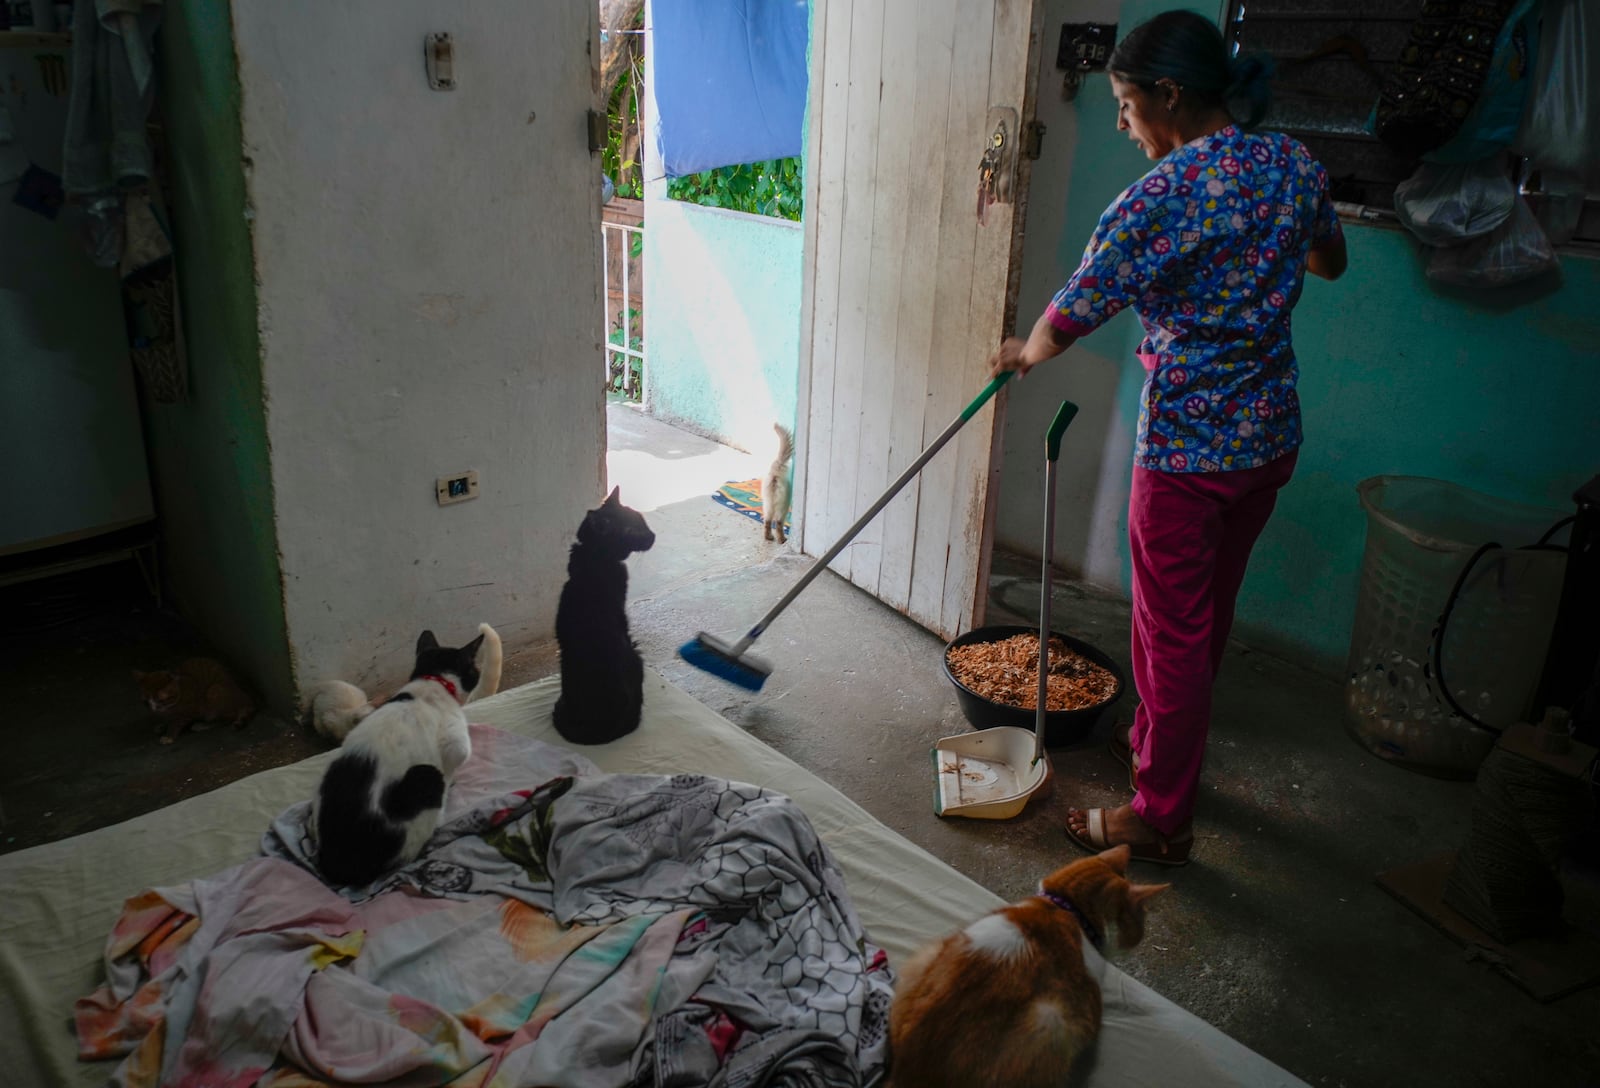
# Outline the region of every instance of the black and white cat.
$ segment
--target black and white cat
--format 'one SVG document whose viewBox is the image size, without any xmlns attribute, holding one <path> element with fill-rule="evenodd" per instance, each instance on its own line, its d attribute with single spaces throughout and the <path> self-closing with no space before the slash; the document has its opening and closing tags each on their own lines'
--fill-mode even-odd
<svg viewBox="0 0 1600 1088">
<path fill-rule="evenodd" d="M 420 634 L 410 681 L 376 708 L 346 708 L 353 725 L 343 737 L 341 752 L 326 771 L 312 804 L 311 819 L 318 868 L 330 885 L 359 887 L 370 883 L 385 872 L 415 859 L 434 831 L 442 811 L 447 784 L 472 750 L 463 704 L 498 687 L 501 665 L 501 640 L 490 626 L 482 623 L 478 637 L 461 648 L 441 647 L 431 630 Z"/>
<path fill-rule="evenodd" d="M 606 744 L 636 730 L 639 723 L 642 701 L 643 663 L 630 636 L 626 611 L 628 575 L 624 560 L 632 553 L 650 550 L 655 538 L 641 514 L 620 502 L 620 488 L 615 488 L 601 506 L 588 512 L 577 532 L 577 542 L 570 550 L 567 581 L 560 596 L 555 630 L 560 651 L 561 694 L 553 710 L 553 724 L 564 739 L 577 744 Z"/>
</svg>

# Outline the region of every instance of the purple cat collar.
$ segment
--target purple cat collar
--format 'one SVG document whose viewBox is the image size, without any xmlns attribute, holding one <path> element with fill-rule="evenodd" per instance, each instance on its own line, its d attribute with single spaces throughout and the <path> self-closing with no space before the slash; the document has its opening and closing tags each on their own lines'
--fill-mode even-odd
<svg viewBox="0 0 1600 1088">
<path fill-rule="evenodd" d="M 455 682 L 443 676 L 432 674 L 416 677 L 420 681 L 433 681 L 444 687 L 447 691 L 458 703 L 463 702 Z"/>
<path fill-rule="evenodd" d="M 1050 892 L 1041 890 L 1037 896 L 1072 914 L 1093 945 L 1098 948 L 1102 947 L 1103 938 L 1098 929 L 1075 904 L 1068 899 Z"/>
</svg>

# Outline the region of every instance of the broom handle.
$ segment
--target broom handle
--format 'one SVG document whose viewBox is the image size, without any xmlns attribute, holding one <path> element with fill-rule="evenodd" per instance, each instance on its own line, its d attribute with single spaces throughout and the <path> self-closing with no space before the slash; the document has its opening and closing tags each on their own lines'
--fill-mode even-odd
<svg viewBox="0 0 1600 1088">
<path fill-rule="evenodd" d="M 739 641 L 732 649 L 733 656 L 738 657 L 761 635 L 770 624 L 828 565 L 962 427 L 1012 376 L 1013 372 L 1006 371 L 992 379 L 961 413 L 902 473 L 890 486 L 846 531 L 806 573 Z"/>
</svg>

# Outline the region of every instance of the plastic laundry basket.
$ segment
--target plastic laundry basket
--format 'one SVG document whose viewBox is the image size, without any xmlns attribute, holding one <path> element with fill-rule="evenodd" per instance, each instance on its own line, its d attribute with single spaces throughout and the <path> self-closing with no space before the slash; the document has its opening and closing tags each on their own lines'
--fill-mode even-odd
<svg viewBox="0 0 1600 1088">
<path fill-rule="evenodd" d="M 1504 501 L 1442 481 L 1418 477 L 1380 476 L 1363 481 L 1357 488 L 1368 518 L 1359 594 L 1348 663 L 1346 691 L 1347 725 L 1353 736 L 1378 756 L 1418 770 L 1448 776 L 1471 776 L 1498 734 L 1472 725 L 1442 695 L 1437 664 L 1459 708 L 1497 731 L 1528 715 L 1550 641 L 1565 564 L 1564 551 L 1531 549 L 1563 514 Z M 1437 663 L 1434 653 L 1439 621 L 1458 579 L 1472 563 L 1451 610 Z M 1503 544 L 1476 556 L 1481 544 Z"/>
</svg>

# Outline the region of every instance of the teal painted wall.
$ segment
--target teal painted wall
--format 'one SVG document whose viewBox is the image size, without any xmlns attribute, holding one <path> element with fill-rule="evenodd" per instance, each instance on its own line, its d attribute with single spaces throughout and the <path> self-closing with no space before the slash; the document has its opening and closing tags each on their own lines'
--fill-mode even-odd
<svg viewBox="0 0 1600 1088">
<path fill-rule="evenodd" d="M 1499 496 L 1571 512 L 1571 490 L 1600 469 L 1593 447 L 1600 390 L 1600 319 L 1593 302 L 1600 290 L 1600 260 L 1565 256 L 1559 280 L 1492 293 L 1447 293 L 1425 280 L 1420 246 L 1398 229 L 1346 224 L 1351 269 L 1335 284 L 1310 278 L 1293 318 L 1306 437 L 1299 466 L 1254 554 L 1239 603 L 1236 635 L 1330 673 L 1342 668 L 1353 617 L 1365 523 L 1355 492 L 1358 481 L 1382 472 L 1437 477 Z M 1142 372 L 1133 355 L 1141 330 L 1129 311 L 1027 379 L 1033 394 L 1009 399 L 999 530 L 1000 544 L 1036 555 L 1042 478 L 1036 449 L 1053 405 L 1067 395 L 1085 408 L 1064 449 L 1057 562 L 1126 593 L 1129 586 L 1125 507 Z M 1027 326 L 1070 273 L 1105 205 L 1151 165 L 1114 127 L 1114 106 L 1106 78 L 1092 75 L 1075 102 L 1055 106 L 1040 172 L 1034 176 L 1019 325 Z M 1123 3 L 1117 19 L 1123 32 L 1156 12 L 1182 4 Z M 1043 87 L 1057 79 L 1047 57 Z"/>
<path fill-rule="evenodd" d="M 800 223 L 686 204 L 664 197 L 664 183 L 651 183 L 646 190 L 644 263 L 646 288 L 646 407 L 652 414 L 749 451 L 764 452 L 771 448 L 773 422 L 795 426 L 801 297 L 802 231 Z"/>
<path fill-rule="evenodd" d="M 163 534 L 163 571 L 180 609 L 280 712 L 292 708 L 294 697 L 274 521 L 251 234 L 248 218 L 238 83 L 229 0 L 192 0 L 167 6 L 160 35 L 164 112 L 170 144 L 174 226 L 182 317 L 190 370 L 190 402 L 179 406 L 146 403 L 147 431 Z"/>
</svg>

